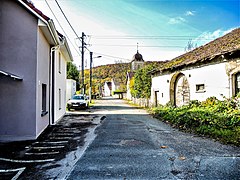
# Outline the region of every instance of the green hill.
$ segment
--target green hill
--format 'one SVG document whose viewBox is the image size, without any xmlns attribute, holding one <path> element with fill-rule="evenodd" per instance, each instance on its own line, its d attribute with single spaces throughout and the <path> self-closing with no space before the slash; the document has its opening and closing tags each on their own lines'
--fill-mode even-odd
<svg viewBox="0 0 240 180">
<path fill-rule="evenodd" d="M 114 81 L 120 84 L 120 91 L 126 91 L 127 72 L 129 72 L 131 68 L 131 64 L 129 63 L 119 63 L 115 64 L 111 64 L 94 67 L 92 71 L 92 90 L 93 94 L 99 93 L 99 88 L 103 86 L 106 81 L 111 81 L 113 78 L 114 80 Z M 152 61 L 146 61 L 145 64 L 145 66 L 151 65 L 157 68 L 163 64 L 165 62 L 160 61 L 156 62 L 158 61 L 150 62 Z M 89 86 L 89 69 L 88 69 L 86 70 L 85 71 L 85 79 L 86 89 L 88 92 Z"/>
</svg>

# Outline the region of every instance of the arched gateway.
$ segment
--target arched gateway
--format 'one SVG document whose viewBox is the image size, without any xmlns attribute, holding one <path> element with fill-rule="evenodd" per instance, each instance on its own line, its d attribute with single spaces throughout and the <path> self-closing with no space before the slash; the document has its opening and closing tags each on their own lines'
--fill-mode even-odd
<svg viewBox="0 0 240 180">
<path fill-rule="evenodd" d="M 174 74 L 171 80 L 170 85 L 170 100 L 172 103 L 173 104 L 178 107 L 184 105 L 188 104 L 190 100 L 190 90 L 188 81 L 186 77 L 183 73 L 177 72 L 179 73 Z"/>
</svg>

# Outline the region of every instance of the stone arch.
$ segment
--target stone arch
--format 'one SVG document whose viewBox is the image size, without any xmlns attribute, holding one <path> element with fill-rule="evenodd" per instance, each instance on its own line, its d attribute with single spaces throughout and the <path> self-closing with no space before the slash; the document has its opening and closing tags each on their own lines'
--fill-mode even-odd
<svg viewBox="0 0 240 180">
<path fill-rule="evenodd" d="M 178 107 L 179 106 L 185 105 L 189 103 L 190 99 L 190 89 L 189 84 L 187 78 L 183 73 L 179 72 L 176 72 L 172 77 L 170 84 L 170 100 L 172 104 Z"/>
</svg>

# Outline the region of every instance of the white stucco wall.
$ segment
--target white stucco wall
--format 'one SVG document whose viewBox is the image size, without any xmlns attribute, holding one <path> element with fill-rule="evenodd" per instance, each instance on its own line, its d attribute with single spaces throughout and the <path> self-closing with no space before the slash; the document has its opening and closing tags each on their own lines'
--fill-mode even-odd
<svg viewBox="0 0 240 180">
<path fill-rule="evenodd" d="M 104 84 L 104 95 L 105 97 L 110 96 L 111 96 L 111 91 L 106 81 Z"/>
<path fill-rule="evenodd" d="M 49 66 L 50 56 L 49 54 L 50 50 L 50 46 L 40 29 L 38 29 L 38 38 L 37 45 L 38 49 L 37 54 L 37 79 L 36 84 L 37 90 L 36 113 L 36 130 L 37 136 L 47 127 L 49 123 Z M 42 84 L 46 84 L 47 89 L 46 100 L 46 109 L 48 112 L 45 116 L 41 116 L 42 112 Z"/>
<path fill-rule="evenodd" d="M 57 51 L 55 51 L 55 79 L 54 102 L 54 123 L 55 123 L 63 117 L 66 111 L 66 67 L 67 61 L 66 59 L 59 50 Z M 61 64 L 59 67 L 59 55 L 61 60 L 60 62 Z M 61 95 L 59 95 L 59 90 L 61 90 Z M 60 66 L 60 70 L 59 68 Z"/>
<path fill-rule="evenodd" d="M 211 65 L 200 68 L 192 69 L 193 70 L 182 71 L 182 73 L 184 73 L 187 78 L 190 85 L 190 99 L 193 100 L 198 100 L 202 101 L 209 97 L 214 96 L 218 99 L 222 100 L 224 96 L 228 98 L 230 98 L 230 90 L 229 77 L 226 73 L 225 67 L 225 63 L 221 63 L 219 64 Z M 200 93 L 196 91 L 196 85 L 198 84 L 204 84 L 205 86 L 205 92 L 200 92 Z"/>
<path fill-rule="evenodd" d="M 132 96 L 131 97 L 130 84 L 130 80 L 128 76 L 127 78 L 127 89 L 126 98 L 129 100 L 131 100 Z"/>
<path fill-rule="evenodd" d="M 159 91 L 158 96 L 159 94 L 158 100 L 158 104 L 160 104 L 164 105 L 170 101 L 170 83 L 169 83 L 171 79 L 171 75 L 162 75 L 164 76 L 160 76 L 152 78 L 152 86 L 151 101 L 153 105 L 155 102 L 155 91 Z"/>
<path fill-rule="evenodd" d="M 76 92 L 76 81 L 72 79 L 67 79 L 66 90 L 66 101 L 67 101 L 73 97 Z"/>
<path fill-rule="evenodd" d="M 231 96 L 231 84 L 230 77 L 227 75 L 226 70 L 226 63 L 220 63 L 218 64 L 210 65 L 202 67 L 186 70 L 181 71 L 181 73 L 183 73 L 187 79 L 190 87 L 190 100 L 197 100 L 202 101 L 208 98 L 209 97 L 214 96 L 219 99 L 222 100 L 224 96 L 228 98 L 232 97 Z M 155 101 L 155 91 L 159 91 L 159 104 L 165 105 L 166 103 L 170 101 L 170 83 L 172 78 L 175 73 L 171 74 L 163 75 L 160 76 L 154 77 L 152 79 L 152 84 L 151 101 L 154 105 Z M 201 92 L 197 92 L 195 86 L 199 84 L 204 84 L 205 86 L 205 90 Z"/>
</svg>

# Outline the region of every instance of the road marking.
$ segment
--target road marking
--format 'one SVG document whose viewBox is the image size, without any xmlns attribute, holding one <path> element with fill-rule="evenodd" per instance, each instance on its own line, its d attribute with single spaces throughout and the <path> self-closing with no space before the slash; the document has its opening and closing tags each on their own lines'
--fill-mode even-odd
<svg viewBox="0 0 240 180">
<path fill-rule="evenodd" d="M 29 155 L 52 155 L 60 153 L 61 152 L 57 151 L 55 152 L 45 152 L 39 153 L 41 152 L 37 153 L 28 153 L 28 152 L 24 154 Z"/>
<path fill-rule="evenodd" d="M 37 160 L 20 160 L 10 159 L 4 158 L 0 158 L 0 160 L 9 162 L 24 163 L 37 163 L 46 162 L 50 162 L 55 161 L 55 159 L 51 159 Z"/>
<path fill-rule="evenodd" d="M 69 142 L 67 141 L 44 141 L 42 142 L 36 142 L 32 144 L 65 144 Z"/>
<path fill-rule="evenodd" d="M 4 172 L 2 173 L 7 172 L 17 172 L 17 174 L 10 180 L 17 180 L 18 178 L 21 174 L 26 168 L 24 166 L 23 168 L 11 169 L 1 170 L 0 168 L 0 172 Z"/>
<path fill-rule="evenodd" d="M 63 148 L 66 146 L 34 146 L 36 147 L 32 147 L 32 149 L 56 149 Z"/>
<path fill-rule="evenodd" d="M 52 140 L 57 139 L 55 140 L 60 139 L 70 139 L 72 137 L 51 137 L 48 139 L 54 139 Z"/>
</svg>

